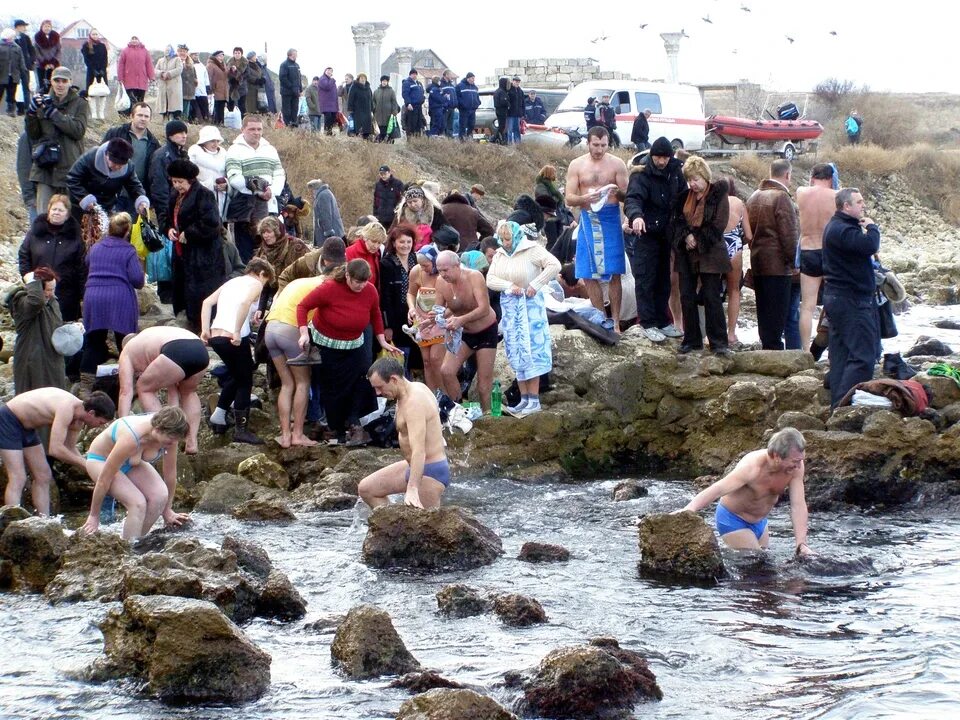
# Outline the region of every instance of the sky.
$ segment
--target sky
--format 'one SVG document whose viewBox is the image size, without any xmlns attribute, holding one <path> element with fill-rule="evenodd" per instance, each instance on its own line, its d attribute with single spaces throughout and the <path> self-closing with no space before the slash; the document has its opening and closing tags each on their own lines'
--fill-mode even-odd
<svg viewBox="0 0 960 720">
<path fill-rule="evenodd" d="M 234 45 L 261 51 L 266 42 L 269 66 L 276 71 L 290 46 L 298 48 L 301 71 L 311 77 L 330 64 L 338 77 L 355 70 L 355 53 L 350 27 L 359 22 L 390 22 L 380 56 L 384 60 L 396 46 L 430 47 L 460 76 L 472 70 L 481 82 L 513 58 L 593 57 L 604 70 L 619 70 L 637 78 L 664 79 L 668 67 L 659 33 L 685 31 L 679 58 L 680 81 L 696 84 L 753 81 L 770 90 L 807 92 L 826 77 L 848 79 L 877 91 L 960 93 L 953 29 L 960 12 L 953 3 L 919 0 L 906 4 L 806 0 L 790 4 L 765 0 L 674 0 L 645 8 L 646 3 L 626 2 L 603 3 L 601 12 L 563 10 L 580 3 L 543 2 L 502 4 L 508 14 L 494 14 L 491 4 L 451 2 L 447 8 L 426 4 L 414 11 L 404 2 L 371 0 L 363 3 L 317 2 L 292 3 L 206 2 L 174 7 L 161 3 L 74 0 L 45 0 L 36 4 L 18 0 L 6 0 L 12 15 L 0 18 L 7 25 L 16 17 L 39 21 L 36 5 L 59 25 L 84 17 L 114 43 L 123 46 L 134 33 L 152 49 L 183 42 L 198 51 L 231 50 Z M 165 13 L 144 14 L 145 7 L 165 8 Z M 270 17 L 263 9 L 268 7 L 283 8 Z M 467 18 L 462 8 L 476 8 Z"/>
</svg>

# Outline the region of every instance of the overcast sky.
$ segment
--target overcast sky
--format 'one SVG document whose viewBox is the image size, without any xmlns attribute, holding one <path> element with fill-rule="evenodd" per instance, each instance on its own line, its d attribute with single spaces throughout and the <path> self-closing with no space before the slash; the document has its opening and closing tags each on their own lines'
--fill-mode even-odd
<svg viewBox="0 0 960 720">
<path fill-rule="evenodd" d="M 774 90 L 806 91 L 828 76 L 850 79 L 875 89 L 902 92 L 960 92 L 960 75 L 954 51 L 957 10 L 953 4 L 920 0 L 901 4 L 810 0 L 788 3 L 753 0 L 671 0 L 650 8 L 633 0 L 610 3 L 477 3 L 463 2 L 410 4 L 400 1 L 270 3 L 201 1 L 176 4 L 157 2 L 86 0 L 6 0 L 13 17 L 41 18 L 33 8 L 40 7 L 60 25 L 84 17 L 116 44 L 123 45 L 135 33 L 152 49 L 185 41 L 192 49 L 229 51 L 235 44 L 261 52 L 266 41 L 270 68 L 277 69 L 288 47 L 298 47 L 302 72 L 312 77 L 331 64 L 339 77 L 356 69 L 350 25 L 366 21 L 390 22 L 381 55 L 384 60 L 396 46 L 430 47 L 460 75 L 472 70 L 482 80 L 513 58 L 560 57 L 594 57 L 604 70 L 619 70 L 640 78 L 663 79 L 667 62 L 659 32 L 687 32 L 680 51 L 680 81 L 698 84 L 750 79 Z M 599 10 L 563 11 L 566 5 L 603 8 Z"/>
</svg>

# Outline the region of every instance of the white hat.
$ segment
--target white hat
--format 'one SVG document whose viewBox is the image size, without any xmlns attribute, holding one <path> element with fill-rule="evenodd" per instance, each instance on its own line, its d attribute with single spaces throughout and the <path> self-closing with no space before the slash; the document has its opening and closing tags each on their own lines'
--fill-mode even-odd
<svg viewBox="0 0 960 720">
<path fill-rule="evenodd" d="M 83 325 L 78 322 L 74 322 L 65 324 L 55 329 L 52 334 L 52 343 L 55 350 L 64 357 L 70 357 L 78 353 L 81 349 L 83 345 L 84 331 Z"/>
<path fill-rule="evenodd" d="M 198 144 L 202 145 L 207 142 L 215 140 L 223 142 L 222 136 L 218 128 L 214 126 L 202 126 L 199 132 Z"/>
</svg>

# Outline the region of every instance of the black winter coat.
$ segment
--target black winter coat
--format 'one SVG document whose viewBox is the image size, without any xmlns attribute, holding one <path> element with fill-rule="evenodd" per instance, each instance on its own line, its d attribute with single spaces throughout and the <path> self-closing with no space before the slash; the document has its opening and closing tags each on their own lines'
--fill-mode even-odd
<svg viewBox="0 0 960 720">
<path fill-rule="evenodd" d="M 649 143 L 649 123 L 643 112 L 640 112 L 635 120 L 633 124 L 631 135 L 631 141 L 639 150 L 645 144 Z"/>
<path fill-rule="evenodd" d="M 116 208 L 120 193 L 124 190 L 133 201 L 142 196 L 147 196 L 131 161 L 126 164 L 125 172 L 115 177 L 107 175 L 104 157 L 105 144 L 83 154 L 70 170 L 65 181 L 73 204 L 74 217 L 79 218 L 82 213 L 79 203 L 88 194 L 94 195 L 99 205 L 109 214 Z M 101 155 L 101 165 L 97 165 L 97 157 L 102 147 L 104 151 Z"/>
<path fill-rule="evenodd" d="M 151 204 L 156 211 L 159 225 L 163 226 L 167 221 L 164 215 L 170 202 L 172 186 L 166 172 L 170 164 L 177 159 L 189 159 L 186 150 L 175 144 L 168 141 L 165 145 L 154 152 L 149 161 L 149 183 Z"/>
<path fill-rule="evenodd" d="M 85 246 L 81 237 L 80 223 L 70 216 L 61 226 L 49 224 L 46 214 L 41 214 L 35 220 L 23 240 L 18 253 L 18 268 L 21 276 L 43 265 L 52 269 L 61 277 L 56 286 L 56 294 L 64 322 L 71 322 L 80 318 L 80 306 L 83 295 L 87 272 L 85 257 Z"/>
<path fill-rule="evenodd" d="M 730 271 L 731 265 L 723 235 L 729 216 L 728 188 L 721 182 L 714 182 L 708 188 L 705 202 L 703 222 L 699 228 L 689 228 L 683 212 L 683 206 L 689 193 L 688 189 L 683 190 L 677 198 L 670 228 L 676 261 L 676 272 L 694 274 L 701 273 L 724 274 Z M 688 250 L 685 243 L 688 233 L 696 237 L 697 245 L 696 250 Z"/>
<path fill-rule="evenodd" d="M 302 90 L 302 79 L 299 65 L 288 57 L 280 66 L 278 75 L 281 95 L 291 95 L 298 96 Z"/>
<path fill-rule="evenodd" d="M 507 117 L 524 117 L 525 94 L 521 87 L 511 87 L 507 90 L 508 104 Z"/>
<path fill-rule="evenodd" d="M 213 192 L 194 181 L 181 202 L 177 215 L 176 229 L 186 235 L 186 243 L 181 245 L 180 255 L 175 246 L 173 259 L 174 287 L 174 313 L 185 310 L 188 320 L 199 325 L 201 305 L 204 299 L 222 285 L 226 277 L 219 207 Z M 170 196 L 164 215 L 164 223 L 160 226 L 165 235 L 173 225 L 174 211 L 179 195 L 175 192 Z"/>
<path fill-rule="evenodd" d="M 679 194 L 688 187 L 682 173 L 682 164 L 675 158 L 671 158 L 664 170 L 658 169 L 650 158 L 647 165 L 631 170 L 623 211 L 631 223 L 638 218 L 643 218 L 647 233 L 665 233 Z"/>
<path fill-rule="evenodd" d="M 392 175 L 388 182 L 379 180 L 375 183 L 373 206 L 373 213 L 384 227 L 390 227 L 394 218 L 396 208 L 403 196 L 404 188 L 404 183 Z"/>
<path fill-rule="evenodd" d="M 92 48 L 89 43 L 85 42 L 81 48 L 81 53 L 87 69 L 97 77 L 105 79 L 108 65 L 108 55 L 106 45 L 102 42 L 93 43 Z"/>
<path fill-rule="evenodd" d="M 355 81 L 351 86 L 347 102 L 348 112 L 352 113 L 354 118 L 354 132 L 359 135 L 370 135 L 373 131 L 373 95 L 369 84 L 362 85 Z"/>
<path fill-rule="evenodd" d="M 145 137 L 147 138 L 148 148 L 147 155 L 146 172 L 143 178 L 138 176 L 149 198 L 150 184 L 150 165 L 153 154 L 161 147 L 160 143 L 151 131 L 147 128 Z M 111 128 L 104 134 L 102 141 L 105 143 L 114 138 L 120 138 L 132 143 L 131 136 L 131 123 L 125 123 Z"/>
</svg>

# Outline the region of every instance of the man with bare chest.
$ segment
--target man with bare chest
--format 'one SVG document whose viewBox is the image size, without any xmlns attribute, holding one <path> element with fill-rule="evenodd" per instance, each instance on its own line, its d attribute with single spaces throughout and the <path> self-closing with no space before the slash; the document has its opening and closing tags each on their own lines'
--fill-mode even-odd
<svg viewBox="0 0 960 720">
<path fill-rule="evenodd" d="M 113 420 L 116 410 L 113 401 L 103 392 L 92 392 L 86 401 L 82 401 L 61 388 L 45 387 L 19 394 L 5 404 L 0 404 L 0 456 L 7 473 L 8 480 L 4 497 L 4 505 L 19 505 L 29 469 L 32 480 L 31 497 L 34 508 L 42 515 L 50 515 L 50 500 L 49 493 L 52 474 L 37 429 L 50 426 L 49 456 L 85 469 L 85 460 L 76 447 L 77 436 L 83 427 L 100 427 Z"/>
<path fill-rule="evenodd" d="M 437 256 L 436 266 L 439 274 L 436 285 L 436 304 L 444 307 L 445 327 L 448 333 L 462 328 L 463 333 L 460 347 L 456 355 L 448 351 L 441 366 L 441 378 L 444 391 L 455 402 L 460 402 L 461 394 L 458 372 L 463 363 L 474 353 L 477 357 L 477 380 L 481 405 L 484 412 L 489 414 L 494 365 L 498 340 L 498 327 L 495 313 L 490 305 L 485 279 L 482 273 L 462 266 L 458 255 L 454 251 L 445 250 Z"/>
<path fill-rule="evenodd" d="M 796 554 L 801 556 L 812 553 L 807 544 L 808 516 L 804 490 L 804 459 L 805 441 L 800 431 L 787 427 L 772 435 L 766 450 L 755 450 L 743 457 L 732 472 L 696 495 L 683 509 L 696 512 L 719 499 L 715 517 L 718 532 L 727 546 L 736 549 L 767 549 L 769 542 L 767 517 L 785 490 L 789 488 L 790 510 L 796 545 Z"/>
<path fill-rule="evenodd" d="M 378 359 L 370 368 L 367 376 L 377 395 L 397 402 L 396 421 L 401 451 L 405 459 L 381 469 L 366 477 L 359 484 L 358 493 L 372 509 L 387 504 L 389 495 L 405 493 L 405 504 L 423 508 L 439 507 L 442 494 L 450 483 L 450 471 L 445 452 L 437 401 L 429 389 L 423 384 L 405 380 L 402 364 L 391 358 Z"/>
<path fill-rule="evenodd" d="M 189 430 L 185 444 L 186 454 L 194 454 L 198 451 L 197 436 L 201 415 L 201 404 L 196 390 L 209 364 L 208 350 L 198 336 L 183 328 L 157 325 L 125 338 L 119 361 L 119 416 L 130 415 L 136 381 L 136 393 L 145 412 L 156 412 L 162 408 L 157 394 L 160 389 L 166 388 L 168 405 L 181 407 L 188 418 Z"/>
<path fill-rule="evenodd" d="M 814 166 L 811 172 L 810 186 L 797 189 L 797 202 L 799 210 L 800 236 L 800 260 L 801 302 L 799 314 L 799 329 L 803 351 L 809 351 L 811 342 L 813 314 L 816 307 L 823 274 L 822 261 L 823 231 L 836 210 L 835 200 L 837 191 L 833 189 L 834 170 L 830 164 L 822 163 Z"/>
<path fill-rule="evenodd" d="M 567 175 L 565 200 L 568 206 L 580 208 L 577 236 L 575 267 L 576 278 L 584 280 L 591 303 L 602 312 L 604 308 L 601 282 L 609 282 L 610 312 L 615 332 L 620 333 L 621 287 L 621 276 L 626 270 L 624 242 L 619 199 L 627 189 L 627 170 L 623 161 L 607 153 L 610 135 L 605 127 L 597 126 L 590 130 L 587 137 L 589 152 L 571 162 Z"/>
</svg>

